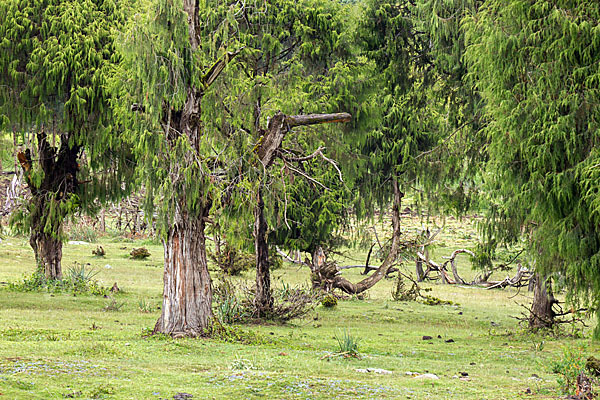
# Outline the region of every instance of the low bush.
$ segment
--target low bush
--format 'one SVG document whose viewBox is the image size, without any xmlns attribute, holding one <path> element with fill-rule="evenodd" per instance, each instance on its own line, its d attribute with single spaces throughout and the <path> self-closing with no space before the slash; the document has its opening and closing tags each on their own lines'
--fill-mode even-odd
<svg viewBox="0 0 600 400">
<path fill-rule="evenodd" d="M 74 241 L 82 241 L 90 243 L 96 242 L 98 238 L 98 234 L 96 230 L 91 226 L 84 223 L 77 224 L 72 224 L 69 228 L 68 232 L 69 240 Z"/>
<path fill-rule="evenodd" d="M 568 395 L 575 395 L 577 390 L 577 378 L 585 372 L 586 362 L 583 348 L 565 348 L 562 357 L 551 364 L 552 372 L 559 375 L 557 381 L 564 393 Z"/>
<path fill-rule="evenodd" d="M 39 269 L 23 279 L 23 281 L 8 284 L 10 290 L 23 292 L 44 291 L 55 293 L 66 292 L 77 294 L 107 295 L 109 292 L 109 288 L 102 286 L 95 278 L 96 272 L 86 264 L 74 263 L 72 267 L 68 268 L 62 280 L 55 280 L 47 279 L 43 271 Z"/>
</svg>

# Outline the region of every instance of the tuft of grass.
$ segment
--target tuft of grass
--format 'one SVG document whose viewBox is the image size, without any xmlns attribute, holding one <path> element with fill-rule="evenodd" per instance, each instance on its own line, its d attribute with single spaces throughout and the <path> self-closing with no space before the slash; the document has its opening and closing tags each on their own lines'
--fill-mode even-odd
<svg viewBox="0 0 600 400">
<path fill-rule="evenodd" d="M 337 341 L 339 349 L 337 354 L 346 357 L 359 357 L 359 353 L 358 349 L 359 339 L 352 335 L 348 330 L 338 332 L 335 337 Z"/>
<path fill-rule="evenodd" d="M 140 299 L 138 303 L 139 308 L 140 312 L 145 313 L 150 313 L 154 311 L 155 309 L 156 308 L 152 306 L 151 302 L 145 299 Z"/>
<path fill-rule="evenodd" d="M 69 240 L 74 241 L 81 241 L 91 243 L 95 243 L 98 239 L 98 233 L 92 226 L 82 223 L 74 224 L 70 227 L 68 234 Z"/>
</svg>

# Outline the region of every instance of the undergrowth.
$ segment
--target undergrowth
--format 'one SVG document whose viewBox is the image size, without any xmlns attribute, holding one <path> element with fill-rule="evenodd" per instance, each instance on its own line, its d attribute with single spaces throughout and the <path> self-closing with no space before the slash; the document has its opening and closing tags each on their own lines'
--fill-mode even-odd
<svg viewBox="0 0 600 400">
<path fill-rule="evenodd" d="M 72 267 L 68 268 L 62 279 L 58 280 L 48 279 L 42 270 L 38 269 L 30 275 L 25 277 L 22 281 L 9 283 L 8 288 L 11 290 L 21 292 L 29 292 L 44 291 L 54 293 L 59 293 L 64 292 L 76 294 L 90 294 L 103 296 L 109 294 L 109 288 L 102 286 L 95 278 L 97 272 L 83 264 L 75 262 Z"/>
</svg>

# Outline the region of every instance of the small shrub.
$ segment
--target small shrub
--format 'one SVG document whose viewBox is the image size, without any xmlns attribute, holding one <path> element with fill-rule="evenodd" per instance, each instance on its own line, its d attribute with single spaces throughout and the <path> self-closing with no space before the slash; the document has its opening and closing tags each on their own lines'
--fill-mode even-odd
<svg viewBox="0 0 600 400">
<path fill-rule="evenodd" d="M 216 323 L 211 326 L 210 331 L 206 332 L 207 335 L 214 339 L 221 340 L 228 343 L 238 343 L 250 345 L 260 345 L 269 343 L 264 337 L 252 331 L 247 331 L 239 327 L 233 326 L 229 326 Z"/>
<path fill-rule="evenodd" d="M 255 258 L 253 254 L 236 249 L 227 243 L 225 243 L 219 252 L 209 253 L 210 257 L 224 274 L 228 276 L 235 276 L 253 268 L 255 264 Z"/>
<path fill-rule="evenodd" d="M 104 399 L 111 395 L 115 393 L 115 389 L 111 386 L 107 384 L 103 384 L 91 389 L 90 394 L 90 398 L 95 399 Z"/>
<path fill-rule="evenodd" d="M 552 372 L 559 375 L 557 381 L 564 393 L 568 395 L 575 394 L 577 389 L 577 377 L 581 374 L 585 372 L 586 363 L 586 359 L 583 354 L 585 349 L 581 348 L 565 348 L 561 359 L 555 361 L 551 364 Z"/>
<path fill-rule="evenodd" d="M 23 281 L 9 284 L 9 289 L 22 292 L 45 291 L 53 293 L 68 292 L 75 294 L 80 294 L 105 295 L 109 293 L 109 289 L 102 286 L 98 281 L 94 279 L 97 274 L 92 268 L 89 268 L 89 264 L 74 263 L 73 266 L 67 269 L 62 280 L 51 280 L 47 279 L 43 271 L 39 269 L 23 279 Z"/>
<path fill-rule="evenodd" d="M 274 302 L 271 312 L 266 318 L 275 321 L 284 322 L 303 317 L 313 310 L 315 306 L 320 300 L 321 294 L 313 289 L 300 286 L 292 287 L 286 285 L 281 289 L 276 289 L 273 294 Z M 254 314 L 257 310 L 252 301 L 251 305 Z"/>
<path fill-rule="evenodd" d="M 144 260 L 149 257 L 151 255 L 149 251 L 144 247 L 140 247 L 142 248 L 134 248 L 131 252 L 130 254 L 132 259 L 137 260 Z"/>
<path fill-rule="evenodd" d="M 321 304 L 323 307 L 330 308 L 337 306 L 337 298 L 334 296 L 330 294 L 328 294 L 321 300 Z"/>
<path fill-rule="evenodd" d="M 303 317 L 311 311 L 318 302 L 320 298 L 320 294 L 312 290 L 301 287 L 292 287 L 284 284 L 283 288 L 273 290 L 272 294 L 274 303 L 268 315 L 264 315 L 264 310 L 259 310 L 258 306 L 255 302 L 256 289 L 241 286 L 237 288 L 229 281 L 225 279 L 215 287 L 214 296 L 215 313 L 219 322 L 226 324 L 231 324 L 253 319 L 261 314 L 261 319 L 282 322 L 286 322 L 290 320 Z"/>
<path fill-rule="evenodd" d="M 247 318 L 248 316 L 241 303 L 238 299 L 235 292 L 235 288 L 229 280 L 223 279 L 215 288 L 214 292 L 216 308 L 215 313 L 218 320 L 223 324 L 231 324 L 240 322 Z"/>
<path fill-rule="evenodd" d="M 339 349 L 338 354 L 347 357 L 359 357 L 358 346 L 359 340 L 351 335 L 349 331 L 346 330 L 338 333 L 335 337 L 338 343 Z"/>
</svg>

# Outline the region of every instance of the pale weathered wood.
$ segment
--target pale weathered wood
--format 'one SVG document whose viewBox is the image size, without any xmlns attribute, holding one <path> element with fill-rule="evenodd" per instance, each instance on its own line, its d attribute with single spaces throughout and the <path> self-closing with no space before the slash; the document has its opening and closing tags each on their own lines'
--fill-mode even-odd
<svg viewBox="0 0 600 400">
<path fill-rule="evenodd" d="M 319 124 L 326 123 L 345 123 L 351 121 L 351 114 L 347 113 L 335 113 L 331 114 L 312 114 L 302 115 L 286 116 L 285 121 L 289 127 Z"/>
</svg>

